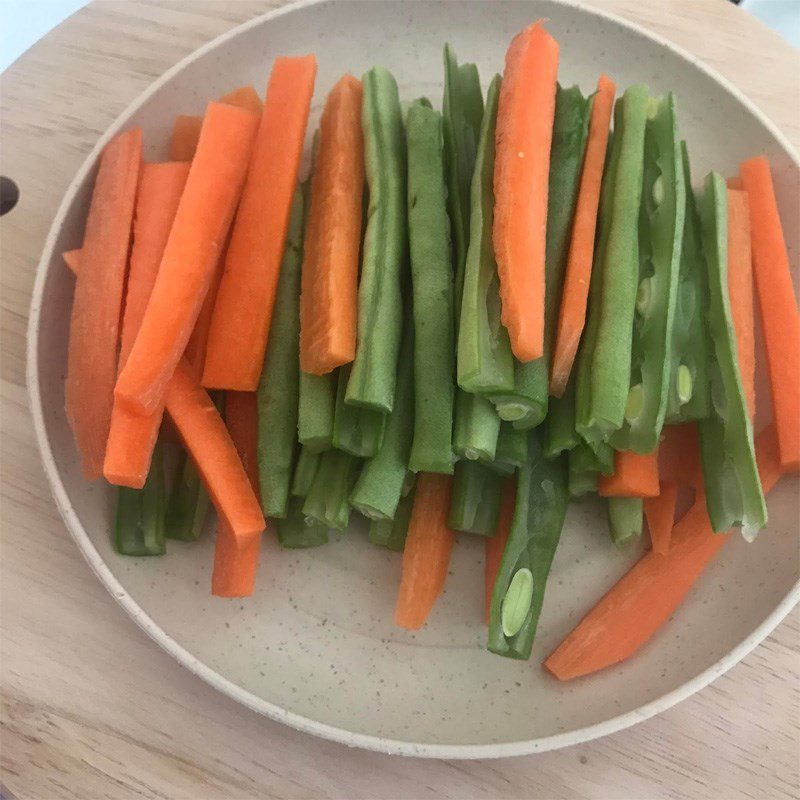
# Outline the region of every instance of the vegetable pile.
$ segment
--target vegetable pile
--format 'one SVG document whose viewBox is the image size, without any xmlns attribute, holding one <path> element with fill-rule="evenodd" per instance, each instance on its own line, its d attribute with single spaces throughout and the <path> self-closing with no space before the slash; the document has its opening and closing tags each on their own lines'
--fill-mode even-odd
<svg viewBox="0 0 800 800">
<path fill-rule="evenodd" d="M 590 673 L 630 657 L 669 617 L 736 526 L 750 539 L 768 522 L 764 495 L 785 472 L 800 468 L 800 324 L 769 165 L 762 155 L 745 162 L 729 183 L 712 171 L 697 194 L 692 185 L 687 143 L 679 138 L 677 99 L 635 84 L 620 94 L 604 74 L 592 95 L 557 83 L 559 45 L 539 21 L 516 35 L 484 98 L 476 65 L 460 63 L 445 45 L 442 112 L 426 98 L 401 103 L 396 80 L 384 66 L 341 78 L 328 95 L 314 142 L 311 176 L 297 182 L 317 68 L 314 55 L 275 60 L 263 104 L 253 87 L 242 87 L 209 104 L 203 117 L 177 116 L 166 163 L 143 163 L 141 130 L 120 133 L 102 151 L 81 248 L 63 254 L 76 279 L 70 330 L 65 406 L 87 481 L 102 478 L 119 487 L 114 544 L 122 556 L 162 556 L 168 539 L 196 541 L 212 504 L 218 515 L 211 593 L 225 598 L 253 593 L 262 537 L 270 529 L 285 548 L 320 547 L 358 513 L 369 520 L 369 541 L 403 553 L 395 623 L 410 630 L 423 626 L 445 584 L 457 532 L 486 537 L 485 604 L 489 651 L 528 660 L 569 501 L 591 492 L 605 499 L 611 541 L 619 545 L 641 536 L 646 521 L 652 547 L 544 662 L 561 681 Z M 755 436 L 755 355 L 754 280 L 765 344 L 774 422 Z"/>
</svg>

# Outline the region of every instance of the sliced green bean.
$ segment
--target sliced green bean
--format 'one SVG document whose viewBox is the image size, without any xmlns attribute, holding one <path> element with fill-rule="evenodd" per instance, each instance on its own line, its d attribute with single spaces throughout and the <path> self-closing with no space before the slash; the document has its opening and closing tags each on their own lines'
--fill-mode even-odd
<svg viewBox="0 0 800 800">
<path fill-rule="evenodd" d="M 403 306 L 401 282 L 407 256 L 405 144 L 397 85 L 392 73 L 377 65 L 363 75 L 362 119 L 365 163 L 369 200 L 358 296 L 358 343 L 346 394 L 347 403 L 386 413 L 391 411 L 395 393 L 395 377 L 401 337 Z"/>
<path fill-rule="evenodd" d="M 176 475 L 166 504 L 165 519 L 165 530 L 167 538 L 184 541 L 196 541 L 203 529 L 210 506 L 210 499 L 205 489 L 194 461 L 189 454 L 183 451 L 180 456 Z"/>
<path fill-rule="evenodd" d="M 576 416 L 575 401 L 575 384 L 574 375 L 569 379 L 563 395 L 559 398 L 554 397 L 550 398 L 549 411 L 545 427 L 543 448 L 546 456 L 552 458 L 563 452 L 571 450 L 579 444 L 581 440 L 575 429 Z"/>
<path fill-rule="evenodd" d="M 414 502 L 414 492 L 413 488 L 400 499 L 393 519 L 371 519 L 368 536 L 371 542 L 394 551 L 403 551 Z"/>
<path fill-rule="evenodd" d="M 710 416 L 698 423 L 701 458 L 709 518 L 715 532 L 724 532 L 734 525 L 745 527 L 750 537 L 767 523 L 767 509 L 756 463 L 753 430 L 739 372 L 735 330 L 732 319 L 728 286 L 727 190 L 725 180 L 713 171 L 707 178 L 701 204 L 703 249 L 708 270 L 709 292 L 708 324 L 713 351 L 709 366 L 712 408 Z"/>
<path fill-rule="evenodd" d="M 117 552 L 123 555 L 134 556 L 152 556 L 165 554 L 165 482 L 162 453 L 160 445 L 156 445 L 148 474 L 142 489 L 134 489 L 123 487 L 118 488 L 114 541 Z"/>
<path fill-rule="evenodd" d="M 598 479 L 600 472 L 597 458 L 591 447 L 586 442 L 581 442 L 568 452 L 568 489 L 571 497 L 579 497 L 588 493 L 597 491 Z"/>
<path fill-rule="evenodd" d="M 263 368 L 258 390 L 258 468 L 262 509 L 266 517 L 281 518 L 286 515 L 297 445 L 299 364 L 299 299 L 302 256 L 303 208 L 303 193 L 298 187 L 293 199 L 288 230 Z"/>
<path fill-rule="evenodd" d="M 529 435 L 527 431 L 517 429 L 511 423 L 503 422 L 500 427 L 494 460 L 485 462 L 487 467 L 503 475 L 510 475 L 518 468 L 522 467 L 528 462 L 528 445 Z"/>
<path fill-rule="evenodd" d="M 294 473 L 291 489 L 291 496 L 296 497 L 305 498 L 309 491 L 317 471 L 321 455 L 309 449 L 306 445 L 301 446 Z"/>
<path fill-rule="evenodd" d="M 359 457 L 370 458 L 378 453 L 382 444 L 388 415 L 370 408 L 351 405 L 346 402 L 346 391 L 351 373 L 350 364 L 339 367 L 332 442 L 335 448 Z"/>
<path fill-rule="evenodd" d="M 313 452 L 318 453 L 331 448 L 332 444 L 336 394 L 336 371 L 321 376 L 300 372 L 299 379 L 298 432 L 299 443 Z"/>
<path fill-rule="evenodd" d="M 615 544 L 620 545 L 633 538 L 641 535 L 643 523 L 643 499 L 634 497 L 611 497 L 607 499 L 608 520 L 611 539 Z"/>
<path fill-rule="evenodd" d="M 453 449 L 458 458 L 470 460 L 480 459 L 490 461 L 494 459 L 501 422 L 494 406 L 489 399 L 484 396 L 457 390 L 455 401 L 455 414 L 453 438 Z"/>
<path fill-rule="evenodd" d="M 469 461 L 459 461 L 455 466 L 448 519 L 448 527 L 454 530 L 488 536 L 494 536 L 499 515 L 503 481 L 503 476 L 493 471 L 482 463 Z"/>
<path fill-rule="evenodd" d="M 320 462 L 313 481 L 302 506 L 302 511 L 305 517 L 328 528 L 343 530 L 349 525 L 350 511 L 349 497 L 357 478 L 360 460 L 351 454 L 336 450 L 329 450 L 321 455 Z"/>
<path fill-rule="evenodd" d="M 328 530 L 325 526 L 305 517 L 302 512 L 303 500 L 293 496 L 289 502 L 286 517 L 276 520 L 277 539 L 282 548 L 293 549 L 313 547 L 324 545 L 328 542 Z"/>
</svg>

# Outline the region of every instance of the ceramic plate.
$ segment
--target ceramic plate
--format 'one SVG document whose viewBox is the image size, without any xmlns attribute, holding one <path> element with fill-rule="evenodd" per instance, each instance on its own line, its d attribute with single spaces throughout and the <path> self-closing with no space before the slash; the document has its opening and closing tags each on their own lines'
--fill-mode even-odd
<svg viewBox="0 0 800 800">
<path fill-rule="evenodd" d="M 63 384 L 73 280 L 58 254 L 79 245 L 99 151 L 112 134 L 135 123 L 144 129 L 147 159 L 163 160 L 174 114 L 201 112 L 207 100 L 246 82 L 263 89 L 275 55 L 316 52 L 320 67 L 311 115 L 314 125 L 328 90 L 345 70 L 358 74 L 380 62 L 396 74 L 404 100 L 426 94 L 438 104 L 442 94 L 442 45 L 451 41 L 461 61 L 476 60 L 485 86 L 502 65 L 505 49 L 514 32 L 542 16 L 561 45 L 560 80 L 591 92 L 601 71 L 613 76 L 619 87 L 645 81 L 654 92 L 675 91 L 682 134 L 690 141 L 696 182 L 711 167 L 731 175 L 742 158 L 764 152 L 770 158 L 795 274 L 798 266 L 798 159 L 784 138 L 742 95 L 687 54 L 629 24 L 571 4 L 534 2 L 406 3 L 405 1 L 304 3 L 254 20 L 207 44 L 163 76 L 115 121 L 76 175 L 54 221 L 39 268 L 30 319 L 28 377 L 38 441 L 57 504 L 75 540 L 100 579 L 142 628 L 190 670 L 248 707 L 300 729 L 352 745 L 405 754 L 472 758 L 526 753 L 568 745 L 621 729 L 672 705 L 727 669 L 770 632 L 798 598 L 798 482 L 786 479 L 769 497 L 770 525 L 752 546 L 735 537 L 702 577 L 668 625 L 629 663 L 572 683 L 559 684 L 540 669 L 540 661 L 639 555 L 617 550 L 609 541 L 601 508 L 592 502 L 576 504 L 570 510 L 552 571 L 532 660 L 520 663 L 488 654 L 483 623 L 483 541 L 459 536 L 444 594 L 423 630 L 408 634 L 391 624 L 401 557 L 370 545 L 361 526 L 339 535 L 326 547 L 304 552 L 280 551 L 268 535 L 253 598 L 225 601 L 209 596 L 213 543 L 210 533 L 195 545 L 170 542 L 166 557 L 144 560 L 119 557 L 109 544 L 114 494 L 104 484 L 84 484 L 63 408 Z M 763 391 L 759 406 L 766 412 L 770 405 Z"/>
</svg>

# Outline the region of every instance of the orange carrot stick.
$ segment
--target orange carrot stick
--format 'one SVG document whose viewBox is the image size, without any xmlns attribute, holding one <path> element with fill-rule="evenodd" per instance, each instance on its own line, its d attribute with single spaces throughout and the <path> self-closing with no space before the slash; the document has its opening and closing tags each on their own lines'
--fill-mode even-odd
<svg viewBox="0 0 800 800">
<path fill-rule="evenodd" d="M 80 267 L 80 257 L 81 249 L 77 248 L 62 253 L 62 257 L 65 263 L 72 273 L 77 277 Z"/>
<path fill-rule="evenodd" d="M 362 87 L 360 81 L 348 74 L 339 81 L 328 96 L 320 124 L 319 148 L 312 183 L 311 201 L 302 269 L 300 352 L 301 370 L 320 375 L 354 360 L 356 346 L 358 277 L 362 216 L 362 193 L 364 182 L 364 162 L 361 123 Z"/>
<path fill-rule="evenodd" d="M 658 452 L 642 455 L 629 451 L 615 451 L 615 473 L 611 476 L 600 476 L 598 480 L 598 494 L 603 497 L 653 497 L 659 494 Z"/>
<path fill-rule="evenodd" d="M 751 419 L 755 418 L 755 354 L 753 288 L 750 221 L 747 194 L 743 191 L 728 189 L 728 285 L 731 310 L 736 338 L 738 360 L 742 383 Z"/>
<path fill-rule="evenodd" d="M 220 97 L 219 102 L 234 105 L 260 115 L 263 110 L 263 105 L 257 92 L 252 85 L 238 87 L 238 88 Z"/>
<path fill-rule="evenodd" d="M 731 534 L 715 534 L 708 519 L 704 497 L 699 497 L 689 511 L 674 528 L 669 553 L 663 556 L 653 550 L 641 558 L 610 590 L 544 662 L 544 667 L 561 681 L 589 674 L 627 659 L 649 640 L 672 615 L 691 587 Z M 774 430 L 771 426 L 757 436 L 756 449 L 760 475 L 765 492 L 774 486 L 782 473 Z"/>
<path fill-rule="evenodd" d="M 252 537 L 260 535 L 266 526 L 259 503 L 245 469 L 222 419 L 206 391 L 193 379 L 190 367 L 184 362 L 180 362 L 166 390 L 166 408 L 176 427 L 187 450 L 195 462 L 204 484 L 221 519 L 230 529 L 240 548 L 246 548 Z"/>
<path fill-rule="evenodd" d="M 223 597 L 241 597 L 252 595 L 258 562 L 261 540 L 260 536 L 252 537 L 241 549 L 231 530 L 221 520 L 217 529 L 212 577 L 212 595 Z M 236 448 L 254 492 L 258 497 L 257 444 L 257 406 L 255 393 L 227 392 L 225 403 L 225 420 L 232 440 Z"/>
<path fill-rule="evenodd" d="M 737 190 L 744 190 L 744 184 L 740 176 L 732 176 L 727 179 L 726 183 L 728 189 Z"/>
<path fill-rule="evenodd" d="M 485 610 L 484 617 L 485 623 L 489 625 L 492 596 L 497 575 L 500 567 L 513 520 L 516 495 L 516 483 L 512 478 L 504 483 L 501 499 L 500 512 L 494 536 L 486 539 L 485 546 Z"/>
<path fill-rule="evenodd" d="M 265 351 L 288 224 L 290 207 L 296 184 L 316 72 L 316 61 L 313 55 L 302 57 L 276 59 L 267 89 L 265 104 L 241 202 L 233 230 L 211 323 L 202 383 L 207 387 L 252 392 L 257 388 Z"/>
<path fill-rule="evenodd" d="M 395 624 L 412 631 L 421 628 L 442 590 L 450 561 L 455 534 L 447 527 L 447 519 L 450 502 L 452 480 L 450 476 L 432 473 L 420 473 L 417 479 L 413 508 L 403 555 L 402 575 L 395 612 Z"/>
<path fill-rule="evenodd" d="M 561 398 L 567 384 L 585 323 L 588 292 L 591 278 L 598 207 L 616 87 L 612 80 L 601 74 L 593 102 L 588 137 L 575 214 L 562 294 L 550 380 L 550 394 Z"/>
<path fill-rule="evenodd" d="M 189 165 L 186 161 L 144 165 L 137 198 L 134 227 L 134 241 L 131 253 L 120 347 L 119 368 L 124 366 L 136 337 L 149 300 L 173 221 L 187 178 Z M 123 404 L 115 401 L 113 409 L 103 468 L 104 475 L 111 484 L 141 488 L 145 482 L 163 413 L 163 403 L 151 414 L 138 414 Z"/>
<path fill-rule="evenodd" d="M 664 426 L 658 450 L 658 461 L 659 479 L 663 482 L 686 487 L 696 487 L 701 473 L 700 466 L 699 443 L 696 423 L 691 422 L 678 425 L 668 425 Z"/>
<path fill-rule="evenodd" d="M 191 161 L 194 156 L 198 143 L 203 122 L 203 116 L 179 115 L 175 119 L 170 143 L 169 156 L 171 161 Z"/>
<path fill-rule="evenodd" d="M 645 516 L 650 534 L 652 548 L 654 552 L 664 555 L 668 553 L 669 549 L 673 526 L 675 521 L 675 510 L 677 501 L 678 489 L 677 484 L 661 482 L 660 487 L 660 494 L 655 497 L 646 498 L 643 503 Z"/>
<path fill-rule="evenodd" d="M 499 276 L 503 323 L 508 330 L 513 354 L 521 361 L 525 362 L 541 357 L 543 350 L 545 277 L 545 245 L 547 214 L 549 161 L 554 115 L 559 46 L 538 21 L 515 36 L 507 52 L 496 125 L 496 157 L 493 183 L 495 198 L 493 241 Z"/>
<path fill-rule="evenodd" d="M 790 272 L 788 256 L 768 162 L 762 155 L 741 164 L 741 175 L 748 194 L 752 237 L 753 264 L 765 343 L 774 417 L 783 468 L 800 468 L 800 320 Z"/>
<path fill-rule="evenodd" d="M 75 287 L 70 326 L 66 388 L 66 413 L 81 457 L 84 477 L 89 481 L 101 477 L 112 412 L 114 384 L 117 372 L 117 351 L 122 303 L 136 194 L 142 162 L 142 133 L 138 127 L 115 137 L 103 150 L 86 223 L 80 268 Z"/>
<path fill-rule="evenodd" d="M 211 102 L 208 107 L 198 147 L 167 243 L 150 300 L 129 357 L 119 376 L 115 391 L 116 398 L 140 413 L 152 413 L 163 399 L 166 385 L 183 353 L 203 303 L 241 191 L 257 122 L 255 115 L 230 105 Z"/>
</svg>

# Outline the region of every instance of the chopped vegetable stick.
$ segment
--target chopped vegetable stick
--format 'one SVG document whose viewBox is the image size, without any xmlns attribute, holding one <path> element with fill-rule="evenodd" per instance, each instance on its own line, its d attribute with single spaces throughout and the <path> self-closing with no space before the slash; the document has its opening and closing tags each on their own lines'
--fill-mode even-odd
<svg viewBox="0 0 800 800">
<path fill-rule="evenodd" d="M 728 539 L 731 534 L 715 534 L 708 519 L 704 498 L 700 497 L 673 530 L 669 553 L 665 555 L 652 551 L 643 556 L 610 590 L 544 662 L 544 667 L 561 681 L 589 674 L 622 661 L 634 654 L 671 616 L 701 573 Z M 757 446 L 760 477 L 766 491 L 778 481 L 782 470 L 778 455 L 774 429 L 771 425 L 757 436 Z"/>
<path fill-rule="evenodd" d="M 492 596 L 494 586 L 510 531 L 515 509 L 516 481 L 513 477 L 504 482 L 501 498 L 500 512 L 494 536 L 486 539 L 485 548 L 485 597 L 484 622 L 489 625 Z"/>
<path fill-rule="evenodd" d="M 232 106 L 211 102 L 208 107 L 199 143 L 140 330 L 127 361 L 118 378 L 115 396 L 141 413 L 151 413 L 163 398 L 166 385 L 183 353 L 203 303 L 241 191 L 257 122 L 255 115 Z"/>
<path fill-rule="evenodd" d="M 658 452 L 642 455 L 629 451 L 615 451 L 615 473 L 611 476 L 600 476 L 598 483 L 598 494 L 603 497 L 637 497 L 641 498 L 657 496 L 659 492 Z"/>
<path fill-rule="evenodd" d="M 313 55 L 301 57 L 282 57 L 275 60 L 267 89 L 264 109 L 225 262 L 225 267 L 212 318 L 202 382 L 208 387 L 244 391 L 256 391 L 264 358 L 293 197 L 296 185 L 316 71 L 316 61 Z"/>
<path fill-rule="evenodd" d="M 538 21 L 515 36 L 507 52 L 502 85 L 500 91 L 496 132 L 496 156 L 494 178 L 495 206 L 493 228 L 493 239 L 499 276 L 503 323 L 508 330 L 513 354 L 523 363 L 542 356 L 544 343 L 545 264 L 549 161 L 555 106 L 559 46 Z"/>
<path fill-rule="evenodd" d="M 658 450 L 658 462 L 659 478 L 662 482 L 673 483 L 679 486 L 694 487 L 702 484 L 697 426 L 693 421 L 677 425 L 666 425 L 663 430 Z"/>
<path fill-rule="evenodd" d="M 212 595 L 224 597 L 239 597 L 252 595 L 260 550 L 261 536 L 255 536 L 248 539 L 244 547 L 240 547 L 236 538 L 224 522 L 220 521 L 217 529 L 212 577 Z M 253 491 L 258 495 L 257 447 L 257 401 L 254 393 L 227 392 L 225 399 L 225 421 L 232 440 L 239 455 Z"/>
<path fill-rule="evenodd" d="M 593 102 L 587 142 L 563 287 L 550 379 L 550 394 L 559 397 L 563 396 L 572 367 L 585 323 L 588 294 L 591 276 L 598 208 L 616 86 L 610 78 L 601 74 Z"/>
<path fill-rule="evenodd" d="M 239 87 L 231 92 L 226 94 L 219 98 L 219 102 L 236 106 L 260 115 L 263 110 L 263 104 L 255 88 L 251 85 Z"/>
<path fill-rule="evenodd" d="M 197 379 L 201 379 L 204 367 L 213 311 L 223 271 L 224 259 L 227 248 L 227 243 L 218 259 L 212 275 L 211 281 L 184 353 L 185 360 L 190 364 Z"/>
<path fill-rule="evenodd" d="M 644 513 L 646 518 L 653 551 L 662 555 L 668 554 L 673 525 L 675 520 L 675 509 L 677 500 L 678 488 L 677 484 L 660 482 L 660 495 L 644 499 Z"/>
<path fill-rule="evenodd" d="M 228 525 L 240 548 L 245 548 L 253 537 L 261 534 L 265 526 L 259 503 L 240 458 L 219 413 L 205 390 L 196 383 L 187 364 L 180 362 L 166 391 L 166 408 L 177 428 L 183 442 L 196 464 L 209 494 L 223 522 Z"/>
<path fill-rule="evenodd" d="M 189 164 L 185 162 L 168 162 L 159 164 L 144 164 L 135 210 L 134 239 L 131 255 L 122 328 L 119 362 L 120 371 L 126 362 L 140 327 L 152 290 L 177 208 L 187 179 Z M 110 483 L 139 489 L 144 485 L 163 414 L 163 403 L 150 414 L 138 414 L 122 403 L 115 402 L 113 409 L 103 468 L 104 475 Z"/>
<path fill-rule="evenodd" d="M 80 259 L 81 249 L 77 248 L 62 253 L 62 257 L 65 263 L 72 273 L 77 277 L 80 267 Z"/>
<path fill-rule="evenodd" d="M 354 359 L 356 346 L 358 279 L 362 219 L 362 195 L 364 183 L 363 137 L 361 128 L 362 88 L 360 81 L 348 73 L 335 85 L 328 96 L 320 123 L 319 147 L 312 181 L 310 210 L 304 252 L 300 306 L 300 362 L 302 371 L 320 375 Z"/>
<path fill-rule="evenodd" d="M 730 190 L 744 190 L 744 184 L 742 179 L 738 176 L 733 176 L 726 179 L 727 188 Z"/>
<path fill-rule="evenodd" d="M 632 539 L 637 538 L 641 535 L 643 524 L 643 499 L 639 497 L 623 496 L 612 496 L 607 498 L 607 514 L 610 538 L 618 546 L 627 545 Z"/>
<path fill-rule="evenodd" d="M 754 275 L 759 301 L 772 397 L 773 411 L 782 466 L 786 469 L 800 467 L 800 317 L 792 283 L 787 250 L 780 219 L 768 162 L 762 155 L 741 164 L 741 175 L 748 194 L 751 226 Z"/>
<path fill-rule="evenodd" d="M 728 285 L 733 323 L 735 332 L 739 367 L 743 388 L 751 420 L 755 419 L 755 358 L 753 284 L 751 250 L 751 235 L 747 194 L 743 191 L 733 190 L 728 188 Z"/>
<path fill-rule="evenodd" d="M 203 116 L 179 115 L 175 118 L 169 150 L 169 157 L 171 161 L 191 161 L 194 157 L 203 123 Z"/>
<path fill-rule="evenodd" d="M 447 526 L 447 516 L 449 511 L 452 477 L 434 473 L 422 473 L 417 477 L 414 505 L 407 535 L 403 557 L 402 577 L 399 589 L 395 614 L 395 624 L 412 631 L 421 628 L 442 590 L 449 566 L 455 535 Z"/>
<path fill-rule="evenodd" d="M 70 325 L 66 389 L 66 412 L 81 458 L 84 477 L 89 481 L 101 477 L 113 406 L 121 312 L 136 195 L 142 160 L 142 129 L 135 128 L 115 137 L 103 150 L 86 223 L 80 269 L 75 288 Z"/>
</svg>

